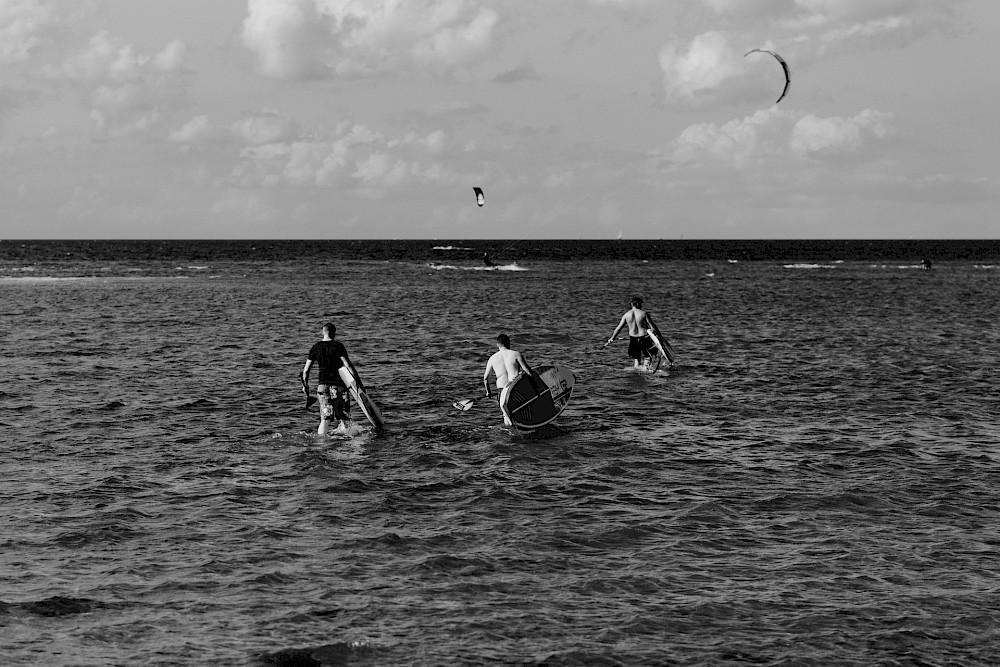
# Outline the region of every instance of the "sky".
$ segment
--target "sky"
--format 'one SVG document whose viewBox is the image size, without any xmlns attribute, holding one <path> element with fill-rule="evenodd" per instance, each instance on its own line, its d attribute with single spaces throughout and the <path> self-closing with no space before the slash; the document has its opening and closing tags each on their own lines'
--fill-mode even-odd
<svg viewBox="0 0 1000 667">
<path fill-rule="evenodd" d="M 535 239 L 1000 238 L 1000 76 L 1000 1 L 990 0 L 0 0 L 0 239 Z M 785 82 L 779 60 L 754 48 L 774 51 L 789 64 L 789 94 L 776 104 Z M 484 188 L 485 206 L 477 207 L 473 186 Z"/>
</svg>

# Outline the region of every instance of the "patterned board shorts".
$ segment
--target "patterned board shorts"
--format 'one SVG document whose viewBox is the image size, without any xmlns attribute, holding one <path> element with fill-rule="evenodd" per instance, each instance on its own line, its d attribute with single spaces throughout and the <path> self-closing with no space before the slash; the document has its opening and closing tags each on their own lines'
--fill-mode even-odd
<svg viewBox="0 0 1000 667">
<path fill-rule="evenodd" d="M 317 396 L 319 400 L 321 416 L 325 419 L 333 418 L 342 421 L 351 419 L 351 407 L 349 393 L 346 388 L 336 385 L 326 385 L 320 384 L 317 388 Z"/>
</svg>

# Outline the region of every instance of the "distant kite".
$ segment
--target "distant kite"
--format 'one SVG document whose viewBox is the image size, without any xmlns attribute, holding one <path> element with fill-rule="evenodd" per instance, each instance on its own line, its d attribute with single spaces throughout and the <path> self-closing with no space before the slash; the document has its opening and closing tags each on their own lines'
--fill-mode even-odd
<svg viewBox="0 0 1000 667">
<path fill-rule="evenodd" d="M 482 189 L 478 187 L 474 187 L 473 189 L 475 193 L 478 206 L 482 207 L 484 204 L 484 194 Z"/>
<path fill-rule="evenodd" d="M 790 78 L 789 69 L 785 60 L 778 54 L 772 51 L 764 49 L 753 49 L 746 53 L 744 57 L 745 57 L 755 52 L 767 53 L 776 58 L 783 68 L 785 79 L 785 84 L 781 94 L 775 103 L 776 104 L 782 100 L 787 94 L 790 84 Z"/>
</svg>

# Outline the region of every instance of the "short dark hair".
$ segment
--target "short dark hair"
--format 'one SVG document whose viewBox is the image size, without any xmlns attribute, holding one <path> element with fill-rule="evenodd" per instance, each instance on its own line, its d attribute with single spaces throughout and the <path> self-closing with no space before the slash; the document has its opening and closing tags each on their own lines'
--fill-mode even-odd
<svg viewBox="0 0 1000 667">
<path fill-rule="evenodd" d="M 631 304 L 636 307 L 641 307 L 643 303 L 643 299 L 642 298 L 638 296 L 634 296 L 631 300 Z"/>
<path fill-rule="evenodd" d="M 329 323 L 324 324 L 323 329 L 327 331 L 330 337 L 334 337 L 336 333 L 336 325 L 331 322 L 327 322 Z"/>
<path fill-rule="evenodd" d="M 499 334 L 496 339 L 498 343 L 500 343 L 503 347 L 510 348 L 511 343 L 509 337 L 505 334 Z"/>
</svg>

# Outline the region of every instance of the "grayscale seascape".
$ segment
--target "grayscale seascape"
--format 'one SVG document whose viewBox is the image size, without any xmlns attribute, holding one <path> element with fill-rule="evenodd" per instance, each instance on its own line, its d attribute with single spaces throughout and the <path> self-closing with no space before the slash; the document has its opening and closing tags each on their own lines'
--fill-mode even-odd
<svg viewBox="0 0 1000 667">
<path fill-rule="evenodd" d="M 173 245 L 157 254 L 75 245 L 54 260 L 49 245 L 0 255 L 0 476 L 0 653 L 2 665 L 970 665 L 1000 664 L 1000 300 L 1000 264 L 995 259 L 935 258 L 932 270 L 920 270 L 919 257 L 697 258 L 618 256 L 611 241 L 583 261 L 534 256 L 522 246 L 490 246 L 503 270 L 484 270 L 480 243 L 425 243 L 419 252 L 340 251 L 256 255 L 245 246 Z M 574 398 L 552 428 L 524 435 L 504 427 L 495 404 L 482 400 L 466 413 L 451 408 L 459 398 L 481 398 L 483 366 L 502 331 L 532 364 L 561 363 L 577 373 Z M 307 412 L 296 376 L 325 321 L 332 321 L 389 425 L 384 436 L 318 437 L 316 406 Z M 601 349 L 634 294 L 640 294 L 678 355 L 668 374 L 631 372 L 623 341 Z"/>
</svg>

